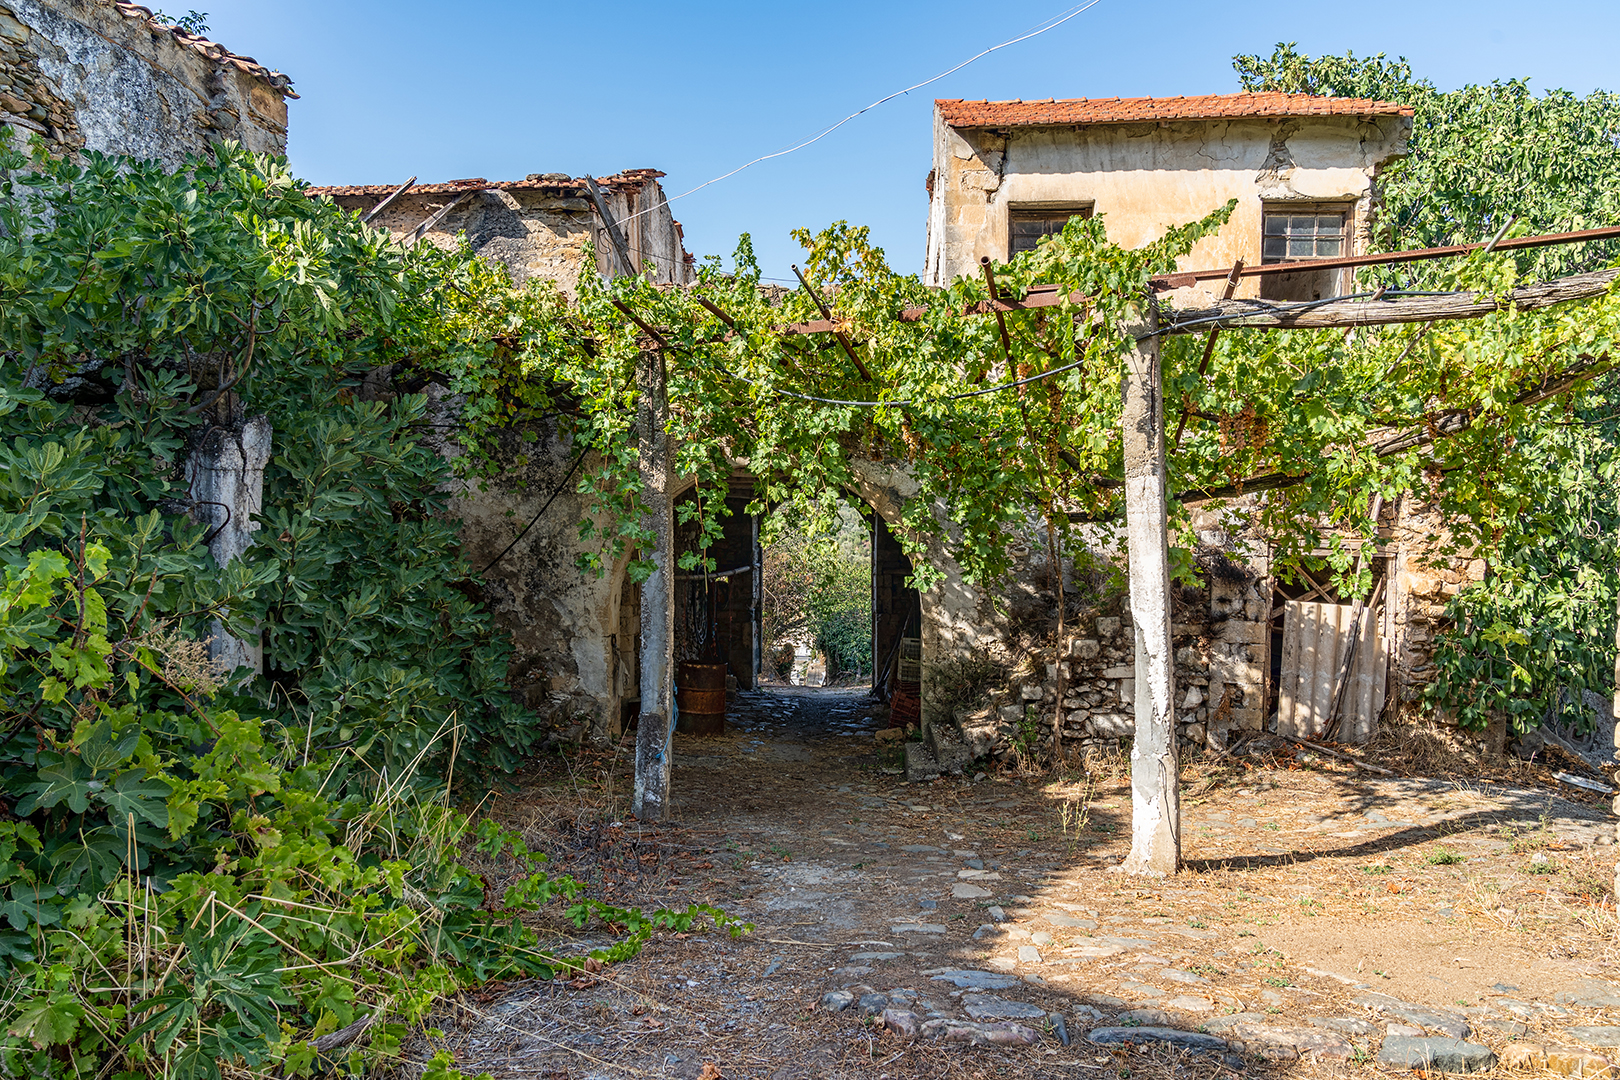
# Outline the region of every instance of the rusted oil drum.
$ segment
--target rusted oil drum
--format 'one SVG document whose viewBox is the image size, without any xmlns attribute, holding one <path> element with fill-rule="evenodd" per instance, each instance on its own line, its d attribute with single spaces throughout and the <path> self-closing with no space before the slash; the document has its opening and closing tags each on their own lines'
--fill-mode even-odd
<svg viewBox="0 0 1620 1080">
<path fill-rule="evenodd" d="M 698 735 L 723 734 L 725 725 L 726 701 L 726 663 L 682 662 L 677 669 L 677 689 L 676 694 L 678 711 L 677 730 L 682 733 Z"/>
</svg>

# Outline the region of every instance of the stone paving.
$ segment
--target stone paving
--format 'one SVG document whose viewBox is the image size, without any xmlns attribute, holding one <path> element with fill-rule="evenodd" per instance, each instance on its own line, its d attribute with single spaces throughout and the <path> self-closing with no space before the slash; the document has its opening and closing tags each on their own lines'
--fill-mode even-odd
<svg viewBox="0 0 1620 1080">
<path fill-rule="evenodd" d="M 1612 827 L 1603 808 L 1530 787 L 1254 771 L 1254 782 L 1184 803 L 1184 847 L 1193 869 L 1165 882 L 1128 879 L 1110 871 L 1128 843 L 1129 792 L 1119 783 L 1097 785 L 1074 832 L 1048 789 L 983 774 L 909 785 L 897 775 L 898 753 L 878 748 L 870 703 L 862 694 L 795 690 L 739 696 L 726 736 L 678 741 L 673 788 L 679 819 L 731 864 L 716 901 L 759 925 L 738 947 L 772 957 L 762 995 L 910 1045 L 934 1044 L 1086 1060 L 1116 1045 L 1167 1044 L 1219 1055 L 1229 1063 L 1312 1061 L 1453 1073 L 1509 1066 L 1595 1075 L 1620 1043 L 1620 990 L 1614 984 L 1612 900 L 1606 924 L 1528 922 L 1532 893 L 1552 903 L 1526 853 L 1527 836 L 1571 875 L 1582 858 L 1612 869 Z"/>
</svg>

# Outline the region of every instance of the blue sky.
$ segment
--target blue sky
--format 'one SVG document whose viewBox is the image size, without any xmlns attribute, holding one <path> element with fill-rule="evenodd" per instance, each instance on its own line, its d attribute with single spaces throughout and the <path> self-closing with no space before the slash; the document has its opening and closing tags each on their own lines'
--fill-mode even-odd
<svg viewBox="0 0 1620 1080">
<path fill-rule="evenodd" d="M 289 155 L 298 174 L 318 183 L 387 183 L 418 175 L 423 182 L 474 176 L 512 180 L 532 172 L 607 173 L 630 167 L 658 167 L 672 197 L 756 157 L 795 143 L 879 97 L 930 77 L 1067 9 L 1067 0 L 904 3 L 545 3 L 499 0 L 425 3 L 415 0 L 193 0 L 209 14 L 210 36 L 291 76 L 302 99 L 291 102 Z M 1430 0 L 1378 5 L 1104 0 L 1045 35 L 987 56 L 939 82 L 867 113 L 810 148 L 757 166 L 673 204 L 694 255 L 729 255 L 740 232 L 751 232 L 768 276 L 789 278 L 799 250 L 788 231 L 843 219 L 869 226 L 897 269 L 920 271 L 924 244 L 932 98 L 1023 98 L 1197 94 L 1236 90 L 1230 57 L 1295 39 L 1307 53 L 1398 53 L 1443 87 L 1526 75 L 1537 90 L 1619 88 L 1620 4 L 1613 0 L 1544 0 L 1540 3 Z M 194 5 L 166 3 L 170 15 Z"/>
</svg>

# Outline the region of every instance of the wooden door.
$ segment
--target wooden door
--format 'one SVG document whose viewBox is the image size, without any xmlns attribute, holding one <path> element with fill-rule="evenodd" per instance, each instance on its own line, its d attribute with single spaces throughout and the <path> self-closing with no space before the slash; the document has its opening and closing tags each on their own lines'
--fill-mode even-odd
<svg viewBox="0 0 1620 1080">
<path fill-rule="evenodd" d="M 1384 702 L 1387 660 L 1381 620 L 1364 608 L 1358 621 L 1354 605 L 1290 601 L 1285 606 L 1278 708 L 1278 733 L 1299 738 L 1329 738 L 1350 743 L 1364 743 L 1371 738 Z M 1333 707 L 1338 694 L 1339 677 L 1353 639 L 1357 643 L 1341 705 L 1339 724 L 1333 725 Z"/>
</svg>

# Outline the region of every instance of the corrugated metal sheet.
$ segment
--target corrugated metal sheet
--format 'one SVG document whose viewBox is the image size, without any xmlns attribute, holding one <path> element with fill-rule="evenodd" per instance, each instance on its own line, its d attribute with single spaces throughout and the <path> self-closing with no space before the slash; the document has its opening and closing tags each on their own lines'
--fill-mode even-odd
<svg viewBox="0 0 1620 1080">
<path fill-rule="evenodd" d="M 1351 743 L 1364 743 L 1371 738 L 1384 703 L 1387 666 L 1386 646 L 1382 633 L 1382 620 L 1365 611 L 1358 621 L 1353 605 L 1289 601 L 1285 607 L 1281 677 L 1279 686 L 1278 733 L 1299 738 L 1332 738 Z M 1333 707 L 1346 651 L 1359 635 L 1337 727 L 1331 727 Z"/>
</svg>

